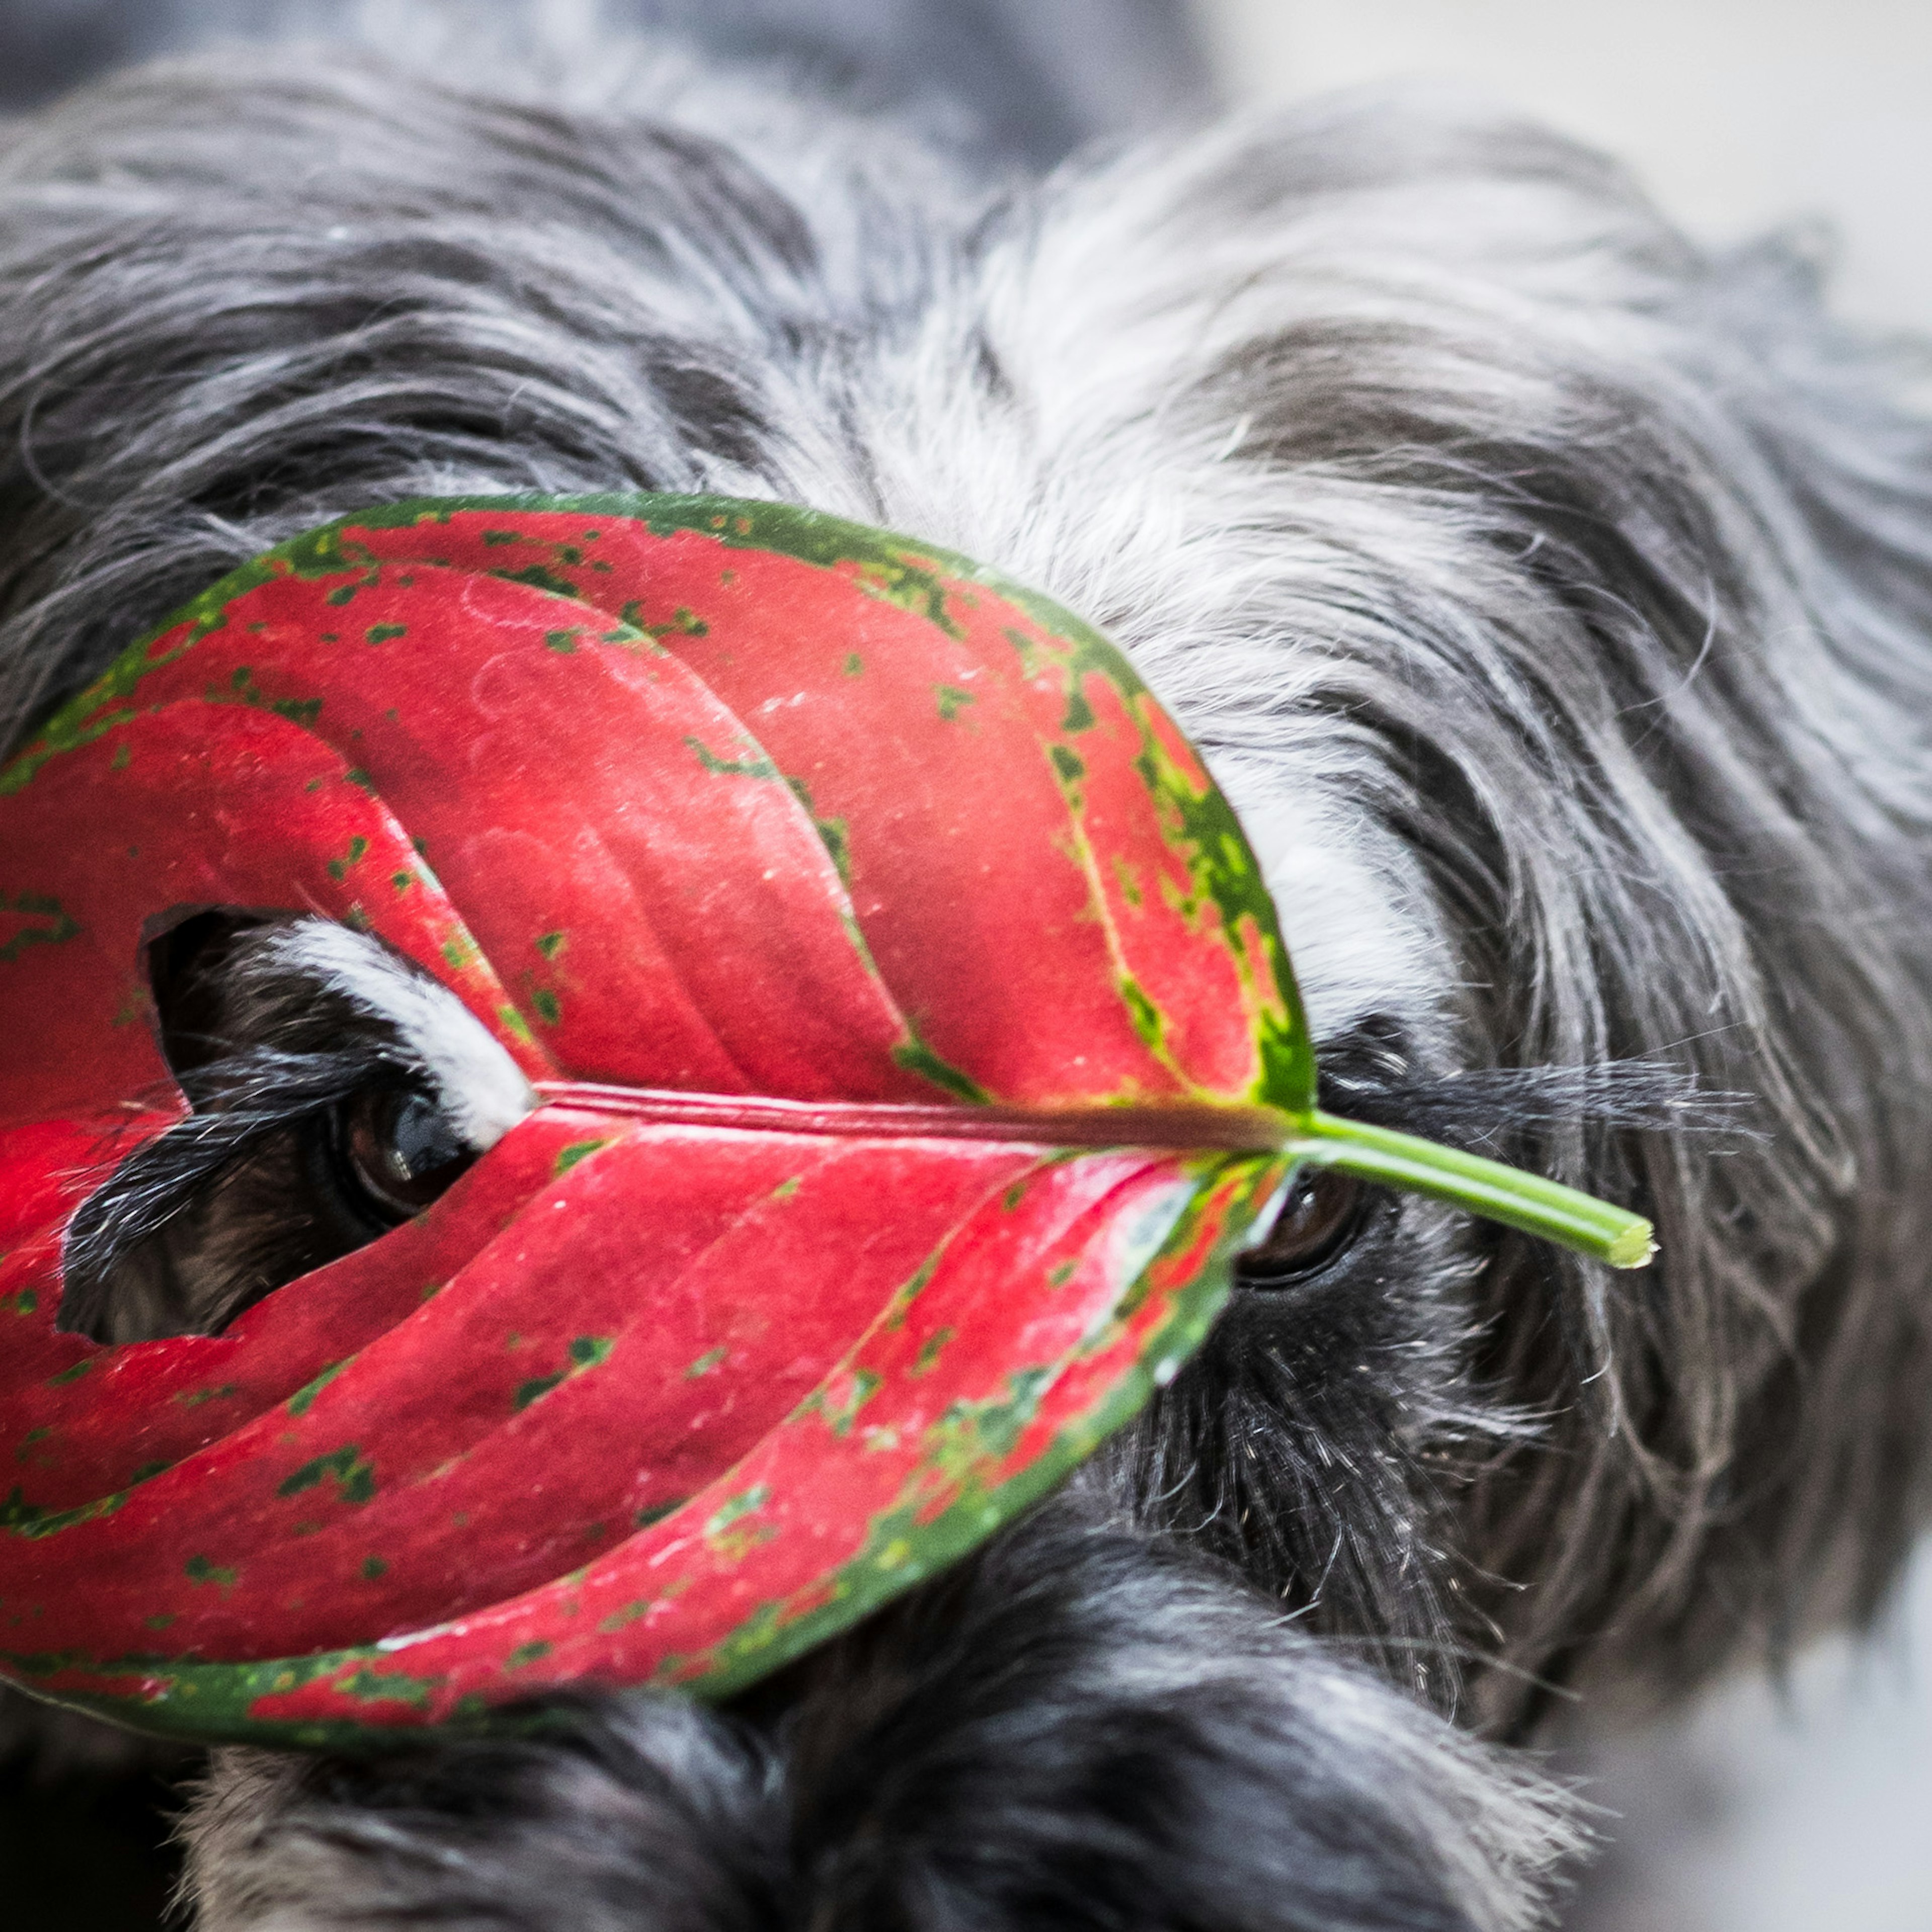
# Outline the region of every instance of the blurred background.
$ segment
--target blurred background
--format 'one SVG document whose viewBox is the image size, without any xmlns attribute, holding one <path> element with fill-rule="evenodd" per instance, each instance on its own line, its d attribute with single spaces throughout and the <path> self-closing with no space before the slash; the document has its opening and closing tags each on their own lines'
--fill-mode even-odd
<svg viewBox="0 0 1932 1932">
<path fill-rule="evenodd" d="M 1120 137 L 1210 101 L 1273 101 L 1378 80 L 1427 75 L 1486 92 L 1615 152 L 1694 234 L 1718 242 L 1796 222 L 1831 236 L 1840 312 L 1874 328 L 1932 331 L 1932 0 L 607 0 L 610 16 L 656 20 L 721 53 L 802 53 L 823 71 L 865 69 L 871 95 L 888 104 L 939 104 L 992 152 L 1043 166 L 1090 137 Z M 1582 1883 L 1566 1924 L 1579 1932 L 1932 1932 L 1932 1556 L 1928 1556 L 1875 1645 L 1831 1642 L 1802 1660 L 1786 1685 L 1733 1684 L 1668 1730 L 1598 1747 L 1573 1767 L 1603 1808 L 1608 1853 Z M 159 1922 L 166 1871 L 154 1852 L 154 1785 L 37 1777 L 13 1758 L 0 1712 L 0 1924 L 28 1932 L 142 1932 Z M 357 11 L 356 0 L 0 0 L 0 113 L 26 108 L 104 68 L 200 40 L 332 26 Z M 381 0 L 359 10 L 380 22 L 436 7 L 440 0 Z M 596 0 L 550 0 L 587 16 Z"/>
<path fill-rule="evenodd" d="M 1924 0 L 1202 0 L 1198 16 L 1215 80 L 1229 100 L 1269 101 L 1399 76 L 1426 76 L 1485 92 L 1611 152 L 1631 167 L 1669 213 L 1700 238 L 1720 242 L 1793 223 L 1816 230 L 1827 248 L 1840 313 L 1878 330 L 1932 333 L 1932 6 Z M 1582 1763 L 1610 1849 L 1582 1884 L 1565 1932 L 1932 1932 L 1932 1550 L 1922 1557 L 1888 1628 L 1868 1647 L 1834 1640 L 1803 1659 L 1786 1686 L 1748 1682 L 1719 1690 L 1683 1724 L 1599 1748 Z"/>
<path fill-rule="evenodd" d="M 1932 328 L 1932 7 L 1922 0 L 1202 0 L 1200 14 L 1221 82 L 1234 98 L 1272 100 L 1401 74 L 1426 74 L 1483 89 L 1610 151 L 1634 166 L 1672 214 L 1702 235 L 1722 239 L 1798 219 L 1829 222 L 1840 238 L 1840 302 L 1846 314 L 1878 325 Z"/>
</svg>

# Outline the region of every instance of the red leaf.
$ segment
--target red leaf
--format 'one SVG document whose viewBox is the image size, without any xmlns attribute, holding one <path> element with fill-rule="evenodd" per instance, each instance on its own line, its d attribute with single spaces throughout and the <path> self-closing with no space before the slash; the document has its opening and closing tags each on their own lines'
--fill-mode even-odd
<svg viewBox="0 0 1932 1932">
<path fill-rule="evenodd" d="M 0 1277 L 0 1444 L 19 1474 L 0 1520 L 0 1667 L 31 1688 L 166 1730 L 315 1742 L 376 1726 L 482 1720 L 496 1704 L 577 1679 L 738 1688 L 969 1548 L 1045 1491 L 1169 1376 L 1212 1318 L 1232 1252 L 1297 1158 L 1333 1158 L 1358 1132 L 1313 1112 L 1312 1062 L 1268 897 L 1234 820 L 1187 745 L 1120 658 L 1076 620 L 955 558 L 779 506 L 643 497 L 574 503 L 411 505 L 315 532 L 235 573 L 129 655 L 0 775 L 0 1147 L 14 1233 Z M 370 931 L 456 992 L 550 1096 L 427 1214 L 268 1297 L 221 1335 L 104 1348 L 56 1331 L 64 1219 L 121 1158 L 182 1118 L 141 972 L 154 921 L 205 905 L 318 912 Z M 1408 1142 L 1402 1179 L 1453 1193 Z"/>
</svg>

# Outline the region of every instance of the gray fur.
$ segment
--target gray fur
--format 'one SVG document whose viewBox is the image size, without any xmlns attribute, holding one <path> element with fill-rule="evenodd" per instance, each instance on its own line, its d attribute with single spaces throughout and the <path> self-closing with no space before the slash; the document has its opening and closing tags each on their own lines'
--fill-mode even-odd
<svg viewBox="0 0 1932 1932">
<path fill-rule="evenodd" d="M 361 56 L 214 58 L 110 81 L 12 130 L 0 163 L 0 676 L 16 728 L 221 570 L 326 517 L 391 498 L 492 490 L 706 490 L 795 500 L 965 549 L 1062 598 L 1125 644 L 1214 764 L 1264 856 L 1329 1060 L 1383 1082 L 1645 1059 L 1747 1102 L 1746 1132 L 1645 1132 L 1609 1108 L 1504 1118 L 1517 1156 L 1653 1214 L 1664 1256 L 1648 1276 L 1616 1278 L 1415 1204 L 1382 1214 L 1336 1268 L 1292 1297 L 1251 1295 L 1098 1476 L 1153 1529 L 1201 1544 L 1421 1696 L 1514 1737 L 1532 1732 L 1552 1689 L 1649 1700 L 1876 1606 L 1924 1509 L 1932 968 L 1932 446 L 1899 400 L 1906 368 L 1825 319 L 1811 261 L 1784 243 L 1716 256 L 1693 248 L 1600 158 L 1459 102 L 1349 98 L 1070 166 L 1042 183 L 992 187 L 898 133 L 654 56 L 604 54 L 541 104 L 396 72 Z M 1484 1834 L 1467 1924 L 1522 1923 L 1538 1858 L 1502 1856 Z M 1286 1664 L 1319 1700 L 1333 1667 L 1297 1639 Z M 1432 1801 L 1426 1778 L 1388 1794 L 1414 1828 Z"/>
<path fill-rule="evenodd" d="M 909 116 L 986 163 L 1048 166 L 1083 142 L 1132 130 L 1204 104 L 1210 92 L 1205 51 L 1189 7 L 1168 0 L 10 0 L 0 11 L 0 108 L 32 106 L 112 66 L 211 44 L 341 39 L 356 28 L 392 47 L 434 37 L 435 60 L 476 59 L 477 36 L 511 39 L 496 74 L 526 67 L 531 57 L 524 22 L 537 17 L 548 42 L 639 32 L 681 41 L 711 59 L 764 66 L 783 84 L 800 75 L 818 92 L 839 91 L 870 111 Z"/>
<path fill-rule="evenodd" d="M 1510 1764 L 1296 1631 L 1192 1558 L 1075 1511 L 1048 1510 L 973 1564 L 812 1659 L 787 1686 L 782 1726 L 644 1695 L 586 1706 L 551 1739 L 302 1766 L 245 1750 L 221 1753 L 188 1829 L 206 1932 L 347 1932 L 429 1922 L 471 1932 L 653 1932 L 674 1927 L 1004 1928 L 1243 1927 L 1256 1932 L 1522 1932 L 1538 1919 L 1541 1874 L 1577 1842 L 1565 1804 L 1528 1764 Z"/>
</svg>

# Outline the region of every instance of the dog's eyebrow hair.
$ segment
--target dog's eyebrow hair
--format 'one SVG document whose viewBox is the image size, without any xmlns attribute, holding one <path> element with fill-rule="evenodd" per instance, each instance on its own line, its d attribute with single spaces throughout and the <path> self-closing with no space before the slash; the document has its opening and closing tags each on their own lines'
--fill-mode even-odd
<svg viewBox="0 0 1932 1932">
<path fill-rule="evenodd" d="M 1581 1124 L 1604 1129 L 1702 1135 L 1749 1135 L 1750 1096 L 1705 1090 L 1687 1070 L 1657 1059 L 1634 1059 L 1586 1065 L 1462 1070 L 1440 1075 L 1418 1074 L 1381 1034 L 1371 1030 L 1342 1036 L 1326 1048 L 1322 1074 L 1323 1101 L 1372 1124 L 1396 1126 L 1474 1152 L 1510 1154 L 1542 1129 Z"/>
<path fill-rule="evenodd" d="M 368 1039 L 372 1028 L 395 1042 L 403 1058 L 434 1088 L 464 1138 L 479 1148 L 492 1144 L 535 1104 L 528 1083 L 503 1050 L 452 990 L 373 939 L 327 920 L 308 916 L 264 934 L 250 974 L 257 992 L 266 996 L 265 1017 L 289 987 L 311 988 L 340 1010 L 339 1027 Z"/>
</svg>

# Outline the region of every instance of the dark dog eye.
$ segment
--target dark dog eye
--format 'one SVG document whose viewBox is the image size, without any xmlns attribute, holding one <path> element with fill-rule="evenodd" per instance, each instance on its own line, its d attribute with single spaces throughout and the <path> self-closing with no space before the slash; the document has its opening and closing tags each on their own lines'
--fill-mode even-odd
<svg viewBox="0 0 1932 1932">
<path fill-rule="evenodd" d="M 1264 1239 L 1240 1256 L 1235 1266 L 1238 1282 L 1258 1290 L 1282 1287 L 1318 1271 L 1334 1262 L 1354 1240 L 1366 1220 L 1371 1203 L 1370 1191 L 1363 1184 L 1328 1169 L 1314 1169 L 1299 1177 Z"/>
<path fill-rule="evenodd" d="M 186 1117 L 117 1162 L 102 1186 L 76 1210 L 64 1241 L 60 1328 L 112 1343 L 218 1331 L 244 1309 L 284 1285 L 368 1245 L 434 1204 L 479 1157 L 388 1018 L 336 990 L 324 965 L 282 959 L 275 950 L 300 916 L 219 907 L 190 911 L 149 940 L 146 957 L 161 1048 L 190 1109 Z"/>
<path fill-rule="evenodd" d="M 422 1094 L 401 1087 L 376 1087 L 358 1091 L 339 1108 L 338 1138 L 348 1178 L 380 1217 L 399 1222 L 423 1210 L 439 1198 L 474 1162 L 476 1154 L 464 1143 L 446 1114 Z"/>
</svg>

